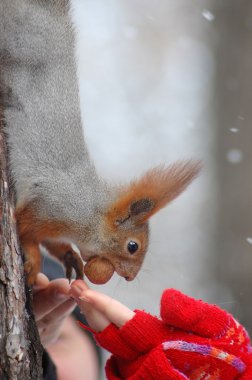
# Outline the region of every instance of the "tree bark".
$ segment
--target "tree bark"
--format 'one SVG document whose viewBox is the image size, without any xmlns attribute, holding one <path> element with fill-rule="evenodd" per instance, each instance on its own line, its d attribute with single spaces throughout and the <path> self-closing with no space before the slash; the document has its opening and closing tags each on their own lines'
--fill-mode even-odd
<svg viewBox="0 0 252 380">
<path fill-rule="evenodd" d="M 1 191 L 0 202 L 0 213 L 1 217 L 0 224 L 0 380 L 36 380 L 42 379 L 42 349 L 31 306 L 32 296 L 31 289 L 26 288 L 23 262 L 23 255 L 20 249 L 17 234 L 14 210 L 14 196 L 8 175 L 7 154 L 7 150 L 0 109 L 0 187 Z"/>
</svg>

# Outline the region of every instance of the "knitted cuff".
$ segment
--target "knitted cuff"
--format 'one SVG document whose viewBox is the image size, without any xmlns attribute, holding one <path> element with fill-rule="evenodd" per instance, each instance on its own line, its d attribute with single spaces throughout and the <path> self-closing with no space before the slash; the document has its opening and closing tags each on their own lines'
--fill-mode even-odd
<svg viewBox="0 0 252 380">
<path fill-rule="evenodd" d="M 108 326 L 102 331 L 94 335 L 97 344 L 110 352 L 115 355 L 125 360 L 134 360 L 138 355 L 138 353 L 126 344 L 120 335 L 120 330 L 113 324 L 111 324 Z"/>
<path fill-rule="evenodd" d="M 120 329 L 120 337 L 124 340 L 127 345 L 136 351 L 143 354 L 150 351 L 153 348 L 157 346 L 165 339 L 169 337 L 170 331 L 168 327 L 163 324 L 163 322 L 156 317 L 149 314 L 143 311 L 135 310 L 136 314 L 134 318 L 133 318 Z"/>
<path fill-rule="evenodd" d="M 99 344 L 115 355 L 124 359 L 132 360 L 140 354 L 143 354 L 149 351 L 154 347 L 158 346 L 168 335 L 169 331 L 166 326 L 163 326 L 162 322 L 156 317 L 154 317 L 143 311 L 136 310 L 135 316 L 122 327 L 119 330 L 115 325 L 111 324 L 101 332 L 96 334 L 95 337 L 98 343 Z"/>
<path fill-rule="evenodd" d="M 163 350 L 161 344 L 155 348 L 149 353 L 135 362 L 126 362 L 114 356 L 109 359 L 106 365 L 106 375 L 108 380 L 119 380 L 123 379 L 132 380 L 185 380 L 185 376 L 179 371 L 175 369 L 167 358 Z"/>
</svg>

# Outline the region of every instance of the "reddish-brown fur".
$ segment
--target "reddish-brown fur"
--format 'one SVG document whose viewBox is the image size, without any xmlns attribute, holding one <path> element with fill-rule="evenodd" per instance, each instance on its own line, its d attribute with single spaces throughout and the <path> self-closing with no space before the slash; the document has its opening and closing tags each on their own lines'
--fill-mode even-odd
<svg viewBox="0 0 252 380">
<path fill-rule="evenodd" d="M 122 194 L 108 211 L 107 215 L 108 223 L 112 226 L 116 227 L 114 221 L 118 219 L 126 219 L 129 212 L 129 206 L 135 201 L 143 199 L 147 199 L 152 202 L 153 206 L 148 212 L 144 212 L 135 219 L 135 224 L 140 224 L 145 222 L 154 214 L 178 196 L 198 174 L 201 166 L 199 162 L 190 161 L 185 163 L 181 162 L 174 164 L 167 168 L 161 166 L 150 170 L 139 180 L 133 181 L 128 188 L 124 188 Z"/>
<path fill-rule="evenodd" d="M 32 203 L 16 210 L 16 216 L 20 242 L 25 254 L 26 263 L 25 264 L 25 269 L 28 274 L 28 283 L 30 284 L 34 283 L 36 276 L 40 269 L 41 258 L 39 244 L 43 242 L 47 249 L 49 244 L 48 239 L 51 238 L 56 238 L 65 234 L 64 232 L 68 231 L 69 227 L 66 223 L 54 221 L 38 219 L 36 212 L 36 207 Z M 63 257 L 62 252 L 73 251 L 69 244 L 51 243 L 50 246 L 50 251 L 55 257 L 61 261 L 63 261 Z"/>
<path fill-rule="evenodd" d="M 112 204 L 104 215 L 100 214 L 100 218 L 104 218 L 104 231 L 103 241 L 109 241 L 110 236 L 114 235 L 117 239 L 117 242 L 122 248 L 129 235 L 139 240 L 141 248 L 136 256 L 129 256 L 127 252 L 119 252 L 108 245 L 107 250 L 95 253 L 111 261 L 116 269 L 117 273 L 124 277 L 133 279 L 141 266 L 147 248 L 148 240 L 148 230 L 146 222 L 151 216 L 179 195 L 197 175 L 200 169 L 200 164 L 192 161 L 187 162 L 179 162 L 167 168 L 162 167 L 158 167 L 148 171 L 140 180 L 133 181 L 128 187 L 122 189 L 121 193 L 116 201 Z M 71 268 L 74 268 L 78 277 L 81 278 L 83 274 L 83 263 L 79 255 L 71 248 L 70 244 L 63 243 L 54 239 L 70 236 L 69 232 L 74 229 L 70 222 L 53 220 L 49 220 L 39 218 L 39 214 L 36 210 L 36 204 L 32 202 L 22 207 L 19 207 L 16 212 L 20 241 L 25 252 L 26 260 L 26 270 L 28 274 L 28 283 L 33 283 L 40 268 L 40 260 L 39 244 L 44 245 L 52 255 L 62 262 L 63 262 L 67 270 L 67 277 L 71 277 Z M 91 232 L 99 234 L 98 230 L 94 229 Z M 81 232 L 85 235 L 84 228 Z M 90 254 L 92 258 L 92 252 Z"/>
</svg>

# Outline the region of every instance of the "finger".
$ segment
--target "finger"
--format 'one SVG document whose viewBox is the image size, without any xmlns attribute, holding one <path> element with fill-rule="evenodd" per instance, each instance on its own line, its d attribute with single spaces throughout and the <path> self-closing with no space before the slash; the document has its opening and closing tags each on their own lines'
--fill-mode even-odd
<svg viewBox="0 0 252 380">
<path fill-rule="evenodd" d="M 42 345 L 46 348 L 47 346 L 52 344 L 56 342 L 58 339 L 60 335 L 64 325 L 65 318 L 64 318 L 57 324 L 45 325 L 39 322 L 37 325 Z"/>
<path fill-rule="evenodd" d="M 50 282 L 48 278 L 42 273 L 38 273 L 36 277 L 35 282 L 33 286 L 33 294 L 34 294 L 41 290 L 46 288 L 49 284 Z"/>
<path fill-rule="evenodd" d="M 65 279 L 59 279 L 50 282 L 47 288 L 37 292 L 34 296 L 33 304 L 33 308 L 35 316 L 36 322 L 42 318 L 63 303 L 70 299 L 70 297 L 68 293 L 70 289 L 69 282 Z"/>
<path fill-rule="evenodd" d="M 55 326 L 62 322 L 63 322 L 64 318 L 65 318 L 72 313 L 76 306 L 76 302 L 72 299 L 68 299 L 68 300 L 61 304 L 50 312 L 37 321 L 37 325 L 40 326 Z"/>
<path fill-rule="evenodd" d="M 77 302 L 89 325 L 92 329 L 98 332 L 99 332 L 105 329 L 111 322 L 108 318 L 101 313 L 101 312 L 91 305 L 91 303 L 87 302 L 83 299 L 80 299 L 81 295 L 83 296 L 83 292 L 88 289 L 89 289 L 88 285 L 82 280 L 76 280 L 78 281 L 74 281 L 71 285 L 70 295 L 75 298 L 76 302 Z"/>
<path fill-rule="evenodd" d="M 86 302 L 90 303 L 92 306 L 94 308 L 107 318 L 110 322 L 114 323 L 119 328 L 123 326 L 129 320 L 134 317 L 135 313 L 125 306 L 118 301 L 108 296 L 90 289 L 86 289 L 88 290 L 83 291 L 81 295 L 80 294 L 80 299 L 82 299 Z"/>
<path fill-rule="evenodd" d="M 110 325 L 111 321 L 98 310 L 95 308 L 90 304 L 83 300 L 79 299 L 78 304 L 82 313 L 85 317 L 90 327 L 97 332 L 100 332 Z"/>
<path fill-rule="evenodd" d="M 81 280 L 78 280 L 71 284 L 71 293 L 78 300 L 79 305 L 83 313 L 86 317 L 90 326 L 96 330 L 100 331 L 110 324 L 112 321 L 116 326 L 121 327 L 130 319 L 136 314 L 119 302 L 105 295 L 95 291 L 89 289 L 89 288 L 85 282 Z"/>
<path fill-rule="evenodd" d="M 72 282 L 70 286 L 71 286 L 71 289 L 73 288 L 78 289 L 81 291 L 83 291 L 89 289 L 89 287 L 85 282 L 84 280 L 76 280 Z M 70 291 L 71 294 L 71 290 Z"/>
<path fill-rule="evenodd" d="M 200 300 L 196 300 L 193 298 L 189 297 L 178 291 L 173 289 L 167 289 L 163 294 L 161 300 L 161 317 L 165 323 L 175 327 L 177 327 L 187 331 L 193 332 L 204 337 L 218 337 L 224 333 L 228 327 L 231 319 L 231 316 L 226 312 L 215 305 L 211 305 Z"/>
<path fill-rule="evenodd" d="M 73 311 L 76 306 L 76 304 L 73 300 L 69 299 L 69 300 L 65 302 L 55 309 L 49 314 L 44 316 L 41 320 L 37 321 L 37 325 L 41 341 L 44 346 L 51 344 L 57 340 L 62 328 L 63 324 L 65 320 Z"/>
<path fill-rule="evenodd" d="M 56 327 L 52 332 L 52 330 L 48 331 L 47 330 L 46 328 L 38 328 L 40 339 L 42 344 L 44 348 L 46 348 L 51 345 L 57 342 L 61 332 L 61 328 Z"/>
</svg>

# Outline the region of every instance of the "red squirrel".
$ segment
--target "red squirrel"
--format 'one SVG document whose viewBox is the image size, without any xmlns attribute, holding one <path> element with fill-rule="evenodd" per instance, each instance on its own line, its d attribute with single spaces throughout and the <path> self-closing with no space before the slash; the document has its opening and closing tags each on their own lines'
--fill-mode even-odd
<svg viewBox="0 0 252 380">
<path fill-rule="evenodd" d="M 29 284 L 33 284 L 40 268 L 41 258 L 40 250 L 42 246 L 65 265 L 68 279 L 72 274 L 72 267 L 75 271 L 77 279 L 83 277 L 83 263 L 98 258 L 109 264 L 118 274 L 129 281 L 134 279 L 142 264 L 148 245 L 148 221 L 151 216 L 180 194 L 198 174 L 200 166 L 198 162 L 191 161 L 177 162 L 168 167 L 162 166 L 150 170 L 140 178 L 124 186 L 112 186 L 99 177 L 91 160 L 84 140 L 80 109 L 75 57 L 75 32 L 71 21 L 69 0 L 1 0 L 0 7 L 1 20 L 0 27 L 0 105 L 3 109 L 3 118 L 9 153 L 9 165 L 16 196 L 16 217 L 21 246 L 25 254 L 25 267 Z M 72 247 L 72 242 L 79 248 L 80 256 Z M 98 268 L 99 260 L 93 263 L 94 269 Z M 105 276 L 104 283 L 109 279 Z"/>
</svg>

